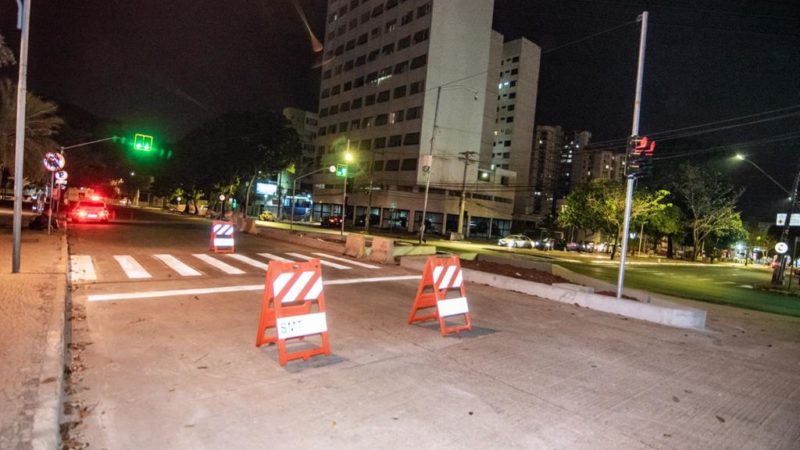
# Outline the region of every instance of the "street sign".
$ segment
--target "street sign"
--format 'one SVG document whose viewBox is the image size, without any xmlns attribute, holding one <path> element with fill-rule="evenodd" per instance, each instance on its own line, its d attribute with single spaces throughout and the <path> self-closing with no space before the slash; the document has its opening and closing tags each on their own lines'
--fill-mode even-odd
<svg viewBox="0 0 800 450">
<path fill-rule="evenodd" d="M 63 170 L 62 170 L 55 172 L 55 178 L 56 182 L 60 182 L 58 181 L 65 182 L 68 178 L 68 172 Z"/>
<path fill-rule="evenodd" d="M 779 254 L 785 254 L 788 250 L 788 244 L 784 242 L 778 242 L 775 246 L 775 251 Z"/>
<path fill-rule="evenodd" d="M 48 171 L 53 172 L 61 170 L 65 167 L 65 159 L 63 155 L 59 153 L 49 152 L 44 155 L 43 162 L 44 166 Z"/>
<path fill-rule="evenodd" d="M 788 214 L 786 213 L 778 213 L 776 216 L 776 226 L 785 226 Z M 800 213 L 792 213 L 789 222 L 790 227 L 800 226 Z"/>
</svg>

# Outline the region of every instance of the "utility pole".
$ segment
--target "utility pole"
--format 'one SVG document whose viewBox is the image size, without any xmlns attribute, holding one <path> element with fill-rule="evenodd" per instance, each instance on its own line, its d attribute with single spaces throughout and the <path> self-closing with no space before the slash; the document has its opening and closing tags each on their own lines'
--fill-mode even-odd
<svg viewBox="0 0 800 450">
<path fill-rule="evenodd" d="M 25 128 L 26 111 L 28 48 L 30 22 L 31 0 L 26 0 L 22 6 L 18 0 L 18 28 L 21 28 L 21 36 L 19 66 L 19 76 L 17 90 L 16 131 L 15 152 L 15 169 L 14 192 L 13 225 L 12 273 L 19 273 L 20 269 L 21 226 L 22 216 L 23 175 Z"/>
<path fill-rule="evenodd" d="M 633 197 L 633 193 L 636 175 L 629 173 L 627 175 L 625 211 L 622 240 L 622 247 L 618 278 L 616 297 L 621 298 L 623 289 L 624 281 L 625 264 L 627 255 Z M 639 132 L 639 126 L 641 103 L 642 86 L 644 66 L 647 30 L 648 12 L 644 11 L 639 17 L 641 21 L 641 29 L 637 71 L 637 82 L 635 94 L 634 110 L 632 128 L 632 136 L 637 136 Z M 630 152 L 630 144 L 627 151 Z"/>
<path fill-rule="evenodd" d="M 458 225 L 458 233 L 460 234 L 463 232 L 464 218 L 466 199 L 466 179 L 468 167 L 473 161 L 472 158 L 473 155 L 478 155 L 478 152 L 472 151 L 459 152 L 459 159 L 464 159 L 464 169 L 462 183 L 462 191 L 459 214 Z M 465 236 L 468 233 L 464 233 Z"/>
<path fill-rule="evenodd" d="M 798 171 L 796 175 L 791 193 L 791 201 L 789 211 L 781 235 L 779 242 L 787 242 L 788 238 L 792 214 L 794 213 L 797 203 L 798 188 L 800 183 L 800 162 L 798 162 Z M 780 264 L 775 269 L 773 273 L 772 280 L 772 285 L 782 285 L 784 281 L 786 259 L 786 255 L 781 255 Z"/>
<path fill-rule="evenodd" d="M 426 219 L 431 173 L 433 158 L 435 139 L 438 128 L 437 124 L 440 100 L 442 89 L 441 85 L 437 87 L 437 91 L 433 122 L 433 128 L 430 141 L 429 153 L 427 156 L 427 164 L 425 164 L 425 158 L 423 158 L 423 170 L 426 174 L 425 194 L 424 197 L 422 217 L 420 228 L 419 245 L 423 244 L 426 227 Z"/>
</svg>

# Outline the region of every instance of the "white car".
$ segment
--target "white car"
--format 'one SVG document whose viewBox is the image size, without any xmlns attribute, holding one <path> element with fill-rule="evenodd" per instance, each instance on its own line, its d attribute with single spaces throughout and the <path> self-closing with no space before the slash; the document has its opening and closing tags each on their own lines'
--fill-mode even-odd
<svg viewBox="0 0 800 450">
<path fill-rule="evenodd" d="M 498 245 L 507 247 L 512 248 L 534 248 L 534 242 L 527 236 L 520 234 L 510 235 L 500 239 L 498 242 Z"/>
</svg>

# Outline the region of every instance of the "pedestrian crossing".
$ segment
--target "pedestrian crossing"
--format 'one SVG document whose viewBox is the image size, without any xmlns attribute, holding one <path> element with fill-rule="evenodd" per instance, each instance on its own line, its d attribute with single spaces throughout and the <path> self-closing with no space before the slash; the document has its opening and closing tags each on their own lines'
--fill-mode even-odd
<svg viewBox="0 0 800 450">
<path fill-rule="evenodd" d="M 266 253 L 258 253 L 250 256 L 233 253 L 217 255 L 198 253 L 186 255 L 176 255 L 161 253 L 149 255 L 112 255 L 108 256 L 70 255 L 70 281 L 76 283 L 118 279 L 139 280 L 171 278 L 175 276 L 188 278 L 206 276 L 239 276 L 263 273 L 267 270 L 269 261 L 291 262 L 318 259 L 323 267 L 339 271 L 346 271 L 354 269 L 378 270 L 380 266 L 365 263 L 342 257 L 320 252 L 306 254 L 295 252 L 287 252 L 282 254 Z"/>
</svg>

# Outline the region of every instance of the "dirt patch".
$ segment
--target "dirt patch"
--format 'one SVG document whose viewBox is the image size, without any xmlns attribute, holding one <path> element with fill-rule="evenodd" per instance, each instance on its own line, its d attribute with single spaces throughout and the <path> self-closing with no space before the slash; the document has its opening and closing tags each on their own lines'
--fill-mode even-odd
<svg viewBox="0 0 800 450">
<path fill-rule="evenodd" d="M 530 268 L 524 268 L 507 264 L 476 260 L 475 261 L 461 260 L 461 267 L 470 269 L 529 281 L 551 285 L 557 283 L 568 283 L 575 284 L 568 280 L 556 275 Z M 599 291 L 594 294 L 612 297 L 616 297 L 616 293 L 609 291 Z M 625 295 L 621 296 L 628 300 L 639 301 L 638 299 Z"/>
<path fill-rule="evenodd" d="M 473 261 L 461 260 L 462 267 L 514 278 L 546 284 L 563 283 L 569 283 L 569 281 L 561 277 L 545 272 L 533 269 L 520 267 L 511 265 L 479 260 Z"/>
</svg>

